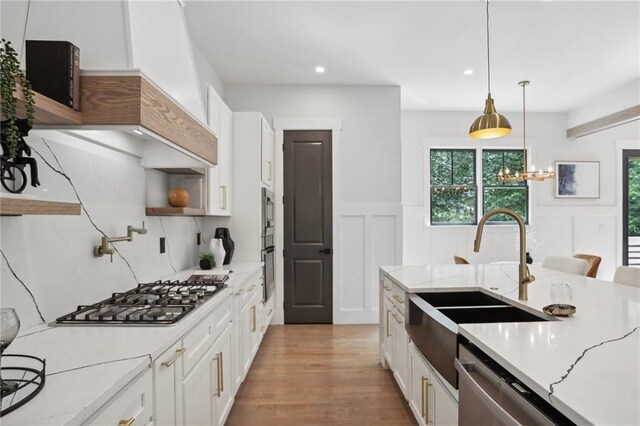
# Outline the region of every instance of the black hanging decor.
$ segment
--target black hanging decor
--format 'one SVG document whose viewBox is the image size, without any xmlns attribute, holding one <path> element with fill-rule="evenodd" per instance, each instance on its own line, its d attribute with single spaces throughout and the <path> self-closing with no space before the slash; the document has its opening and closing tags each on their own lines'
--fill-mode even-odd
<svg viewBox="0 0 640 426">
<path fill-rule="evenodd" d="M 3 187 L 9 192 L 18 194 L 23 192 L 28 182 L 26 174 L 24 170 L 26 166 L 30 166 L 30 175 L 31 185 L 34 187 L 40 186 L 37 163 L 36 159 L 31 157 L 31 149 L 23 138 L 28 135 L 31 128 L 27 119 L 16 119 L 15 123 L 19 131 L 17 145 L 16 155 L 12 157 L 10 152 L 8 136 L 10 122 L 7 120 L 0 122 L 1 134 L 1 144 L 2 148 L 0 180 Z"/>
<path fill-rule="evenodd" d="M 222 240 L 223 247 L 226 253 L 223 264 L 226 265 L 230 264 L 233 256 L 235 245 L 234 241 L 231 238 L 230 234 L 229 229 L 224 227 L 220 227 L 215 230 L 214 238 Z"/>
</svg>

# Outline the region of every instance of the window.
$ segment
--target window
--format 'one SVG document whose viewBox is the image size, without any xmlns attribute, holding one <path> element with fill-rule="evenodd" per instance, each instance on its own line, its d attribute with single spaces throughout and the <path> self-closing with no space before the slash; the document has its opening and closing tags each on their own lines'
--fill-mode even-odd
<svg viewBox="0 0 640 426">
<path fill-rule="evenodd" d="M 520 216 L 526 224 L 528 221 L 528 188 L 527 181 L 515 182 L 499 182 L 496 177 L 498 172 L 502 169 L 508 168 L 512 171 L 523 169 L 523 152 L 519 150 L 482 150 L 482 163 L 483 187 L 482 191 L 483 199 L 483 214 L 488 211 L 498 208 L 506 208 L 512 210 Z M 514 221 L 511 217 L 504 215 L 497 215 L 488 220 L 492 222 L 497 222 Z"/>
<path fill-rule="evenodd" d="M 476 212 L 477 198 L 476 173 L 475 161 L 476 155 L 475 150 L 431 150 L 431 224 L 475 224 L 477 220 Z"/>
<path fill-rule="evenodd" d="M 515 211 L 527 224 L 529 219 L 528 204 L 528 182 L 499 182 L 496 177 L 500 169 L 522 170 L 523 154 L 521 150 L 441 149 L 431 149 L 430 154 L 430 179 L 431 225 L 471 224 L 476 224 L 480 215 L 490 210 L 498 208 L 505 208 Z M 498 215 L 491 218 L 489 222 L 512 222 L 513 219 L 505 215 Z M 480 170 L 476 170 L 476 157 L 478 153 L 481 157 Z M 478 193 L 482 195 L 479 202 Z"/>
</svg>

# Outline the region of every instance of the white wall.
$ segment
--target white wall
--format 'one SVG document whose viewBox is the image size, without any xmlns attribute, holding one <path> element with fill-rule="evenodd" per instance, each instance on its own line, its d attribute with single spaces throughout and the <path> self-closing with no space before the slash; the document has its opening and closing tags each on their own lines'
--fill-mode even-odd
<svg viewBox="0 0 640 426">
<path fill-rule="evenodd" d="M 337 214 L 337 222 L 333 225 L 340 230 L 340 239 L 334 242 L 334 267 L 338 273 L 334 284 L 334 323 L 376 323 L 378 318 L 378 282 L 377 267 L 382 264 L 397 264 L 401 263 L 400 164 L 400 87 L 334 86 L 225 86 L 225 98 L 232 111 L 261 111 L 267 119 L 329 117 L 342 119 L 338 162 L 334 167 L 334 178 L 339 182 L 334 193 L 334 209 Z M 281 273 L 276 284 L 277 293 L 281 296 L 283 286 Z M 276 320 L 282 320 L 281 299 L 275 304 L 278 310 Z M 276 146 L 276 156 L 282 156 L 281 147 Z M 281 176 L 276 176 L 276 186 L 281 182 Z"/>
<path fill-rule="evenodd" d="M 537 166 L 545 167 L 559 160 L 592 160 L 601 162 L 600 198 L 592 200 L 556 199 L 554 183 L 550 181 L 530 183 L 532 225 L 528 235 L 531 240 L 529 248 L 535 261 L 542 261 L 544 256 L 552 254 L 569 256 L 580 251 L 603 256 L 599 277 L 611 280 L 615 267 L 622 262 L 617 248 L 621 243 L 617 230 L 621 215 L 619 187 L 616 177 L 620 172 L 618 164 L 619 152 L 616 148 L 616 140 L 640 140 L 640 122 L 631 123 L 576 140 L 566 139 L 567 114 L 550 114 L 532 113 L 527 115 L 527 138 L 532 149 L 532 160 Z M 452 263 L 454 254 L 469 258 L 473 262 L 516 260 L 516 226 L 494 226 L 486 229 L 487 236 L 479 254 L 473 253 L 474 226 L 429 227 L 425 206 L 429 201 L 425 194 L 425 144 L 435 146 L 459 146 L 464 143 L 492 147 L 504 145 L 518 146 L 522 139 L 522 127 L 521 112 L 511 113 L 503 112 L 509 119 L 514 130 L 510 137 L 491 141 L 472 141 L 466 134 L 478 112 L 402 112 L 403 247 L 403 263 L 408 264 L 431 263 Z"/>
<path fill-rule="evenodd" d="M 205 106 L 205 112 L 206 114 L 207 91 L 207 85 L 211 85 L 221 98 L 224 100 L 224 84 L 210 63 L 196 44 L 192 42 L 192 50 L 194 62 L 200 88 L 201 95 Z"/>
</svg>

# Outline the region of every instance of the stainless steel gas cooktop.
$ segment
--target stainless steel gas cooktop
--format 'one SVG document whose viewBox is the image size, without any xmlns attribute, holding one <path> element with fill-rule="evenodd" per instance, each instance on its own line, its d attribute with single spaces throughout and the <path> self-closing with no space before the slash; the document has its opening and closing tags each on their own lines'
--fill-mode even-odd
<svg viewBox="0 0 640 426">
<path fill-rule="evenodd" d="M 135 288 L 123 293 L 115 293 L 109 298 L 91 305 L 80 305 L 77 310 L 57 319 L 57 324 L 71 324 L 112 325 L 125 324 L 158 325 L 174 324 L 200 305 L 227 286 L 223 283 L 227 280 L 228 275 L 193 275 L 186 281 L 158 281 L 146 284 L 140 284 Z"/>
</svg>

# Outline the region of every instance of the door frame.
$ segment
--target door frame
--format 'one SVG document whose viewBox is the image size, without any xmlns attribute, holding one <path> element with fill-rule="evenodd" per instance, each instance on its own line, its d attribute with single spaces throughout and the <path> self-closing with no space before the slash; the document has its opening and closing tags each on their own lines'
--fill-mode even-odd
<svg viewBox="0 0 640 426">
<path fill-rule="evenodd" d="M 622 236 L 624 231 L 623 228 L 623 217 L 622 204 L 624 200 L 623 189 L 623 150 L 635 150 L 640 149 L 640 139 L 617 139 L 614 143 L 615 147 L 616 163 L 616 184 L 617 188 L 616 209 L 616 248 L 616 260 L 615 265 L 622 265 L 623 261 L 623 245 Z"/>
<path fill-rule="evenodd" d="M 628 149 L 622 150 L 622 196 L 621 200 L 622 208 L 622 218 L 621 216 L 622 230 L 621 236 L 622 242 L 622 260 L 621 264 L 627 266 L 629 265 L 629 248 L 628 225 L 628 216 L 629 214 L 627 201 L 629 188 L 628 180 L 629 182 L 628 168 L 629 162 L 632 157 L 631 152 L 637 152 L 640 157 L 640 148 L 638 149 Z M 634 154 L 633 158 L 637 158 Z"/>
<path fill-rule="evenodd" d="M 307 118 L 274 118 L 272 124 L 275 134 L 275 181 L 276 215 L 276 229 L 275 238 L 277 250 L 275 260 L 275 270 L 276 276 L 275 289 L 276 297 L 273 324 L 284 324 L 284 259 L 282 253 L 284 245 L 284 225 L 283 202 L 284 190 L 283 186 L 284 170 L 284 157 L 283 153 L 284 131 L 293 130 L 330 130 L 332 135 L 332 207 L 333 263 L 332 283 L 333 291 L 333 316 L 334 322 L 339 308 L 339 288 L 336 284 L 338 277 L 340 253 L 340 249 L 338 244 L 339 228 L 337 200 L 340 200 L 340 139 L 343 122 L 342 118 L 330 117 L 311 117 Z"/>
</svg>

